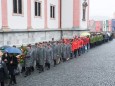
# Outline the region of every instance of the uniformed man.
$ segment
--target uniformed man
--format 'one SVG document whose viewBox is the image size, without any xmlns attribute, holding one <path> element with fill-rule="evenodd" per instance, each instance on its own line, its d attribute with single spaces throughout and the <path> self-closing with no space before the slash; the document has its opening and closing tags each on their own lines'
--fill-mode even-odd
<svg viewBox="0 0 115 86">
<path fill-rule="evenodd" d="M 55 42 L 52 44 L 53 54 L 54 66 L 54 68 L 57 64 L 57 57 L 58 47 L 56 42 Z"/>
<path fill-rule="evenodd" d="M 67 59 L 68 61 L 71 57 L 71 45 L 69 40 L 67 43 Z"/>
<path fill-rule="evenodd" d="M 59 41 L 57 41 L 57 62 L 55 63 L 59 64 L 60 63 L 61 55 L 61 45 Z"/>
<path fill-rule="evenodd" d="M 38 71 L 39 69 L 39 59 L 38 55 L 40 47 L 40 43 L 37 44 L 36 55 L 36 67 Z"/>
<path fill-rule="evenodd" d="M 39 66 L 39 73 L 44 72 L 45 63 L 46 59 L 45 49 L 44 48 L 43 43 L 40 43 L 40 47 L 38 52 L 38 56 Z"/>
<path fill-rule="evenodd" d="M 63 41 L 62 50 L 62 58 L 63 62 L 65 62 L 67 58 L 67 47 L 65 43 Z"/>
<path fill-rule="evenodd" d="M 46 66 L 49 71 L 50 68 L 52 64 L 53 66 L 53 51 L 50 44 L 47 44 L 47 46 L 46 50 L 47 48 L 46 53 Z"/>
<path fill-rule="evenodd" d="M 33 73 L 34 69 L 36 63 L 37 53 L 37 47 L 38 43 L 35 43 L 34 47 L 32 48 L 33 50 L 32 55 L 33 61 L 32 59 L 31 70 Z"/>
</svg>

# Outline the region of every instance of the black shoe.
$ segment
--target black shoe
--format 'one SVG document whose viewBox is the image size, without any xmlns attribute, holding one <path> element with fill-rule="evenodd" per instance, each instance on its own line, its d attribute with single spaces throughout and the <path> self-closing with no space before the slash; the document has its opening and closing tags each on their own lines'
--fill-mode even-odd
<svg viewBox="0 0 115 86">
<path fill-rule="evenodd" d="M 7 86 L 11 86 L 15 84 L 14 83 L 11 83 Z"/>
<path fill-rule="evenodd" d="M 14 82 L 14 84 L 17 84 L 17 82 Z"/>
<path fill-rule="evenodd" d="M 24 75 L 24 77 L 27 77 L 27 75 Z"/>
<path fill-rule="evenodd" d="M 47 70 L 50 70 L 50 68 L 47 68 Z"/>
<path fill-rule="evenodd" d="M 42 73 L 42 71 L 39 71 L 39 73 Z"/>
</svg>

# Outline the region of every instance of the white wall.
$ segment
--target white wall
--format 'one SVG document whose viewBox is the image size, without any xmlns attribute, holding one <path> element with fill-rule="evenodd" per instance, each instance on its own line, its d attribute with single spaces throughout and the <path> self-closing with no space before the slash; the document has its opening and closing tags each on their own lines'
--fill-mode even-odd
<svg viewBox="0 0 115 86">
<path fill-rule="evenodd" d="M 73 0 L 61 0 L 62 2 L 62 13 L 61 11 L 62 15 L 62 28 L 72 28 L 73 26 Z"/>
<path fill-rule="evenodd" d="M 54 29 L 58 28 L 58 0 L 46 0 L 48 1 L 47 4 L 47 16 L 48 20 L 47 18 L 48 22 L 47 21 L 48 25 L 47 23 L 49 29 Z M 55 19 L 51 19 L 50 16 L 50 5 L 55 5 Z"/>
<path fill-rule="evenodd" d="M 30 43 L 30 44 L 34 44 L 40 42 L 47 41 L 51 41 L 53 37 L 55 39 L 53 40 L 57 40 L 55 41 L 60 40 L 61 36 L 61 35 L 60 31 L 53 31 L 51 32 L 31 32 L 27 33 L 29 32 L 15 33 L 17 32 L 13 33 L 4 33 L 4 35 L 2 34 L 0 34 L 0 38 L 1 38 L 0 42 L 0 46 L 7 45 L 11 46 L 14 45 L 19 46 L 23 44 L 24 45 L 26 45 Z"/>
<path fill-rule="evenodd" d="M 31 0 L 31 16 L 32 20 L 31 21 L 33 30 L 34 29 L 43 29 L 44 27 L 45 18 L 44 17 L 44 0 L 38 0 L 40 1 L 42 6 L 41 9 L 42 10 L 41 15 L 43 16 L 39 17 L 35 17 L 35 8 L 34 4 L 35 0 Z"/>
<path fill-rule="evenodd" d="M 2 26 L 2 16 L 1 9 L 2 11 L 1 4 L 1 0 L 0 1 L 0 30 Z"/>
<path fill-rule="evenodd" d="M 8 8 L 8 25 L 10 29 L 27 29 L 27 0 L 23 0 L 23 12 L 24 12 L 23 16 L 15 15 L 13 15 L 13 0 L 7 0 Z"/>
<path fill-rule="evenodd" d="M 82 21 L 82 16 L 83 16 L 83 8 L 82 8 L 82 3 L 84 2 L 84 0 L 80 0 L 81 5 L 80 5 L 80 29 L 87 29 L 87 20 L 88 20 L 88 17 L 87 17 L 88 16 L 88 6 L 86 11 L 86 17 L 85 18 L 86 18 L 86 21 Z M 88 1 L 88 0 L 87 1 Z M 88 3 L 88 2 L 87 2 Z M 89 5 L 89 4 L 88 5 Z"/>
</svg>

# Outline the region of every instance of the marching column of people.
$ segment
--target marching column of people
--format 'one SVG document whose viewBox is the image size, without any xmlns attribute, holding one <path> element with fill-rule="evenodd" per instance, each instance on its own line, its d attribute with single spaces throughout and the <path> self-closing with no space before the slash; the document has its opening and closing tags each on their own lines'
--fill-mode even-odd
<svg viewBox="0 0 115 86">
<path fill-rule="evenodd" d="M 37 70 L 39 70 L 39 73 L 44 72 L 45 69 L 49 70 L 53 65 L 54 67 L 60 63 L 63 62 L 70 60 L 68 59 L 77 58 L 75 57 L 79 56 L 84 53 L 90 48 L 89 41 L 89 37 L 77 37 L 73 39 L 65 39 L 58 41 L 53 41 L 40 43 L 36 43 L 35 46 L 36 47 L 33 47 L 30 45 L 27 46 L 27 52 L 25 56 L 24 62 L 25 66 L 22 66 L 22 70 L 25 69 L 26 69 L 25 72 L 25 77 L 31 74 L 32 70 L 33 72 L 36 66 Z"/>
<path fill-rule="evenodd" d="M 10 79 L 9 85 L 17 84 L 16 80 L 15 71 L 18 67 L 19 64 L 21 67 L 21 73 L 24 73 L 24 77 L 30 76 L 32 72 L 36 69 L 40 72 L 39 73 L 46 71 L 44 70 L 49 70 L 50 68 L 54 66 L 54 67 L 59 64 L 63 62 L 65 62 L 71 59 L 76 58 L 80 56 L 86 52 L 88 52 L 89 49 L 102 44 L 103 42 L 104 44 L 106 39 L 102 36 L 102 35 L 91 35 L 90 39 L 89 36 L 85 37 L 76 37 L 72 39 L 65 39 L 58 41 L 52 41 L 40 43 L 36 43 L 34 46 L 30 44 L 27 47 L 21 46 L 22 54 L 17 56 L 13 55 L 15 54 L 10 54 L 6 52 L 2 55 L 0 55 L 0 74 L 2 74 L 2 69 L 6 70 L 4 71 L 7 76 L 3 77 L 0 76 L 0 80 L 1 86 L 4 86 L 4 81 L 8 76 Z M 9 73 L 9 77 L 8 75 Z"/>
</svg>

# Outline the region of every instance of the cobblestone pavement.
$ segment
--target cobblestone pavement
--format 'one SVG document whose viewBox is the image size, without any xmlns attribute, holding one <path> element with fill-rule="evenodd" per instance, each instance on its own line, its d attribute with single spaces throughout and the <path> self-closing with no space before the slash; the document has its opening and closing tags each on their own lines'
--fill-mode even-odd
<svg viewBox="0 0 115 86">
<path fill-rule="evenodd" d="M 31 76 L 27 77 L 26 78 L 22 76 L 18 76 L 17 79 L 17 86 L 115 86 L 115 40 L 114 40 L 110 42 L 97 47 L 92 49 L 88 52 L 82 55 L 81 56 L 66 62 L 60 64 L 55 67 L 51 68 L 50 70 L 46 71 L 43 73 L 39 74 L 38 71 L 35 71 Z"/>
</svg>

